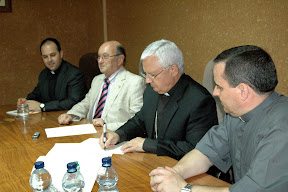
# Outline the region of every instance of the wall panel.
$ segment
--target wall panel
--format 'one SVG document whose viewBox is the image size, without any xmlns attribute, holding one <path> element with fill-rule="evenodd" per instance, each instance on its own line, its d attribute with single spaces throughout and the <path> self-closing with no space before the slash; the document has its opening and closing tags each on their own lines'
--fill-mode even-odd
<svg viewBox="0 0 288 192">
<path fill-rule="evenodd" d="M 108 39 L 116 39 L 123 43 L 127 50 L 127 68 L 135 73 L 138 73 L 138 65 L 140 56 L 145 47 L 150 43 L 156 40 L 164 38 L 175 42 L 180 48 L 184 54 L 185 66 L 185 72 L 194 78 L 197 82 L 202 82 L 203 75 L 205 67 L 208 61 L 224 50 L 232 47 L 247 44 L 252 44 L 262 47 L 270 53 L 276 65 L 278 72 L 279 83 L 276 90 L 284 95 L 288 96 L 287 74 L 288 70 L 288 59 L 287 55 L 288 51 L 288 1 L 284 0 L 243 0 L 239 1 L 233 0 L 229 1 L 223 0 L 139 0 L 135 1 L 125 0 L 107 0 Z"/>
<path fill-rule="evenodd" d="M 103 33 L 102 0 L 87 0 L 83 1 L 63 0 L 12 0 L 12 13 L 0 13 L 0 100 L 1 104 L 16 104 L 17 98 L 22 97 L 26 97 L 29 92 L 31 92 L 38 82 L 38 76 L 41 70 L 45 67 L 40 57 L 39 46 L 42 40 L 48 37 L 53 37 L 59 40 L 64 52 L 64 59 L 77 66 L 81 55 L 93 51 L 97 51 L 103 40 Z"/>
</svg>

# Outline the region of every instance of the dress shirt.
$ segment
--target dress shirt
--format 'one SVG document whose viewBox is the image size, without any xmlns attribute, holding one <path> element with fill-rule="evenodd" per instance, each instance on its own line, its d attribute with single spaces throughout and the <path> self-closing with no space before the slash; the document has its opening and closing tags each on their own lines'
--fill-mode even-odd
<svg viewBox="0 0 288 192">
<path fill-rule="evenodd" d="M 119 69 L 108 78 L 110 82 L 109 87 L 108 85 L 108 89 L 107 98 L 105 99 L 108 99 L 109 93 L 113 86 L 113 84 L 115 80 L 115 78 L 119 72 L 120 69 Z M 96 101 L 93 107 L 93 113 L 94 115 L 97 108 L 98 103 L 101 96 L 102 91 L 104 83 L 104 80 L 101 87 L 101 91 L 98 94 Z M 105 75 L 105 79 L 107 78 Z M 104 107 L 105 109 L 105 104 Z M 92 118 L 93 120 L 93 117 Z"/>
<path fill-rule="evenodd" d="M 287 164 L 288 150 L 288 98 L 277 93 L 273 92 L 268 98 L 250 112 L 240 117 L 233 117 L 227 114 L 221 124 L 210 129 L 196 147 L 199 151 L 206 155 L 213 164 L 225 173 L 232 165 L 235 181 L 236 183 L 229 188 L 231 192 L 254 192 L 258 191 L 273 192 L 283 192 L 288 190 L 288 168 Z"/>
</svg>

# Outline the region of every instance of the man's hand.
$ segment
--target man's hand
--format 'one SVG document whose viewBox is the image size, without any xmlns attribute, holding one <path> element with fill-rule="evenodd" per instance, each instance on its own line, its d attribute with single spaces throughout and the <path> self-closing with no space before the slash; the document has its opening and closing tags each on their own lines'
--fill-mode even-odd
<svg viewBox="0 0 288 192">
<path fill-rule="evenodd" d="M 71 123 L 73 118 L 73 116 L 69 114 L 61 114 L 58 118 L 58 123 L 61 124 L 66 124 L 66 125 Z"/>
<path fill-rule="evenodd" d="M 104 123 L 104 120 L 100 118 L 96 118 L 92 120 L 92 122 L 94 126 L 98 126 L 103 127 Z"/>
<path fill-rule="evenodd" d="M 118 134 L 108 129 L 106 131 L 106 141 L 104 146 L 103 137 L 103 132 L 99 140 L 99 143 L 102 148 L 111 148 L 115 147 L 115 146 L 120 140 L 120 138 Z"/>
<path fill-rule="evenodd" d="M 144 152 L 143 147 L 143 146 L 145 139 L 140 137 L 137 137 L 124 144 L 121 148 L 121 149 L 124 153 L 133 152 Z"/>
<path fill-rule="evenodd" d="M 41 111 L 40 106 L 40 102 L 33 100 L 26 100 L 25 103 L 29 105 L 29 110 L 32 111 Z"/>
<path fill-rule="evenodd" d="M 151 189 L 155 192 L 170 192 L 181 191 L 182 188 L 187 184 L 183 178 L 172 168 L 166 166 L 165 168 L 161 167 L 158 167 L 158 168 L 151 171 L 149 175 L 150 177 L 150 181 Z"/>
</svg>

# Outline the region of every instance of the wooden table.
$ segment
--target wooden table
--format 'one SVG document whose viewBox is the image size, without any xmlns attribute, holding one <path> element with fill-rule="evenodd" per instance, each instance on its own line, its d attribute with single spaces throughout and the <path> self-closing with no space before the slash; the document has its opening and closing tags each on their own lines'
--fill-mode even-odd
<svg viewBox="0 0 288 192">
<path fill-rule="evenodd" d="M 34 163 L 39 156 L 45 156 L 56 143 L 79 143 L 89 138 L 93 137 L 98 138 L 101 133 L 101 129 L 96 127 L 98 133 L 92 134 L 54 138 L 47 138 L 45 132 L 45 128 L 59 127 L 60 126 L 57 121 L 58 116 L 64 112 L 46 112 L 34 114 L 32 119 L 25 121 L 15 120 L 13 116 L 6 114 L 6 111 L 14 110 L 17 107 L 13 105 L 6 105 L 1 107 L 0 112 L 0 175 L 1 179 L 0 186 L 0 191 L 31 191 L 29 184 L 30 173 Z M 159 166 L 171 166 L 176 165 L 177 161 L 169 157 L 146 153 L 129 153 L 131 154 L 119 155 L 113 155 L 112 161 L 118 172 L 119 176 L 119 180 L 117 186 L 120 191 L 135 192 L 142 192 L 152 191 L 150 188 L 150 179 L 148 175 L 150 171 Z M 222 186 L 229 186 L 231 185 L 207 174 L 203 174 L 187 180 L 188 182 L 199 185 Z M 40 137 L 36 140 L 32 140 L 32 134 L 37 131 L 41 132 Z M 96 181 L 92 191 L 97 191 L 99 187 Z M 89 123 L 89 120 L 83 120 L 75 124 Z"/>
</svg>

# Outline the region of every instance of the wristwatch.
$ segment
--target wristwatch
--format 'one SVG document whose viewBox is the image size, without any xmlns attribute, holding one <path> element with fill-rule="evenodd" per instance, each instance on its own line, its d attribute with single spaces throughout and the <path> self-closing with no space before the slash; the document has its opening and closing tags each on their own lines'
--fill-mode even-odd
<svg viewBox="0 0 288 192">
<path fill-rule="evenodd" d="M 45 104 L 43 103 L 41 103 L 40 106 L 41 111 L 43 112 L 44 110 Z"/>
<path fill-rule="evenodd" d="M 186 184 L 186 186 L 180 190 L 182 191 L 180 192 L 190 192 L 193 190 L 191 190 L 193 186 L 192 184 Z"/>
</svg>

